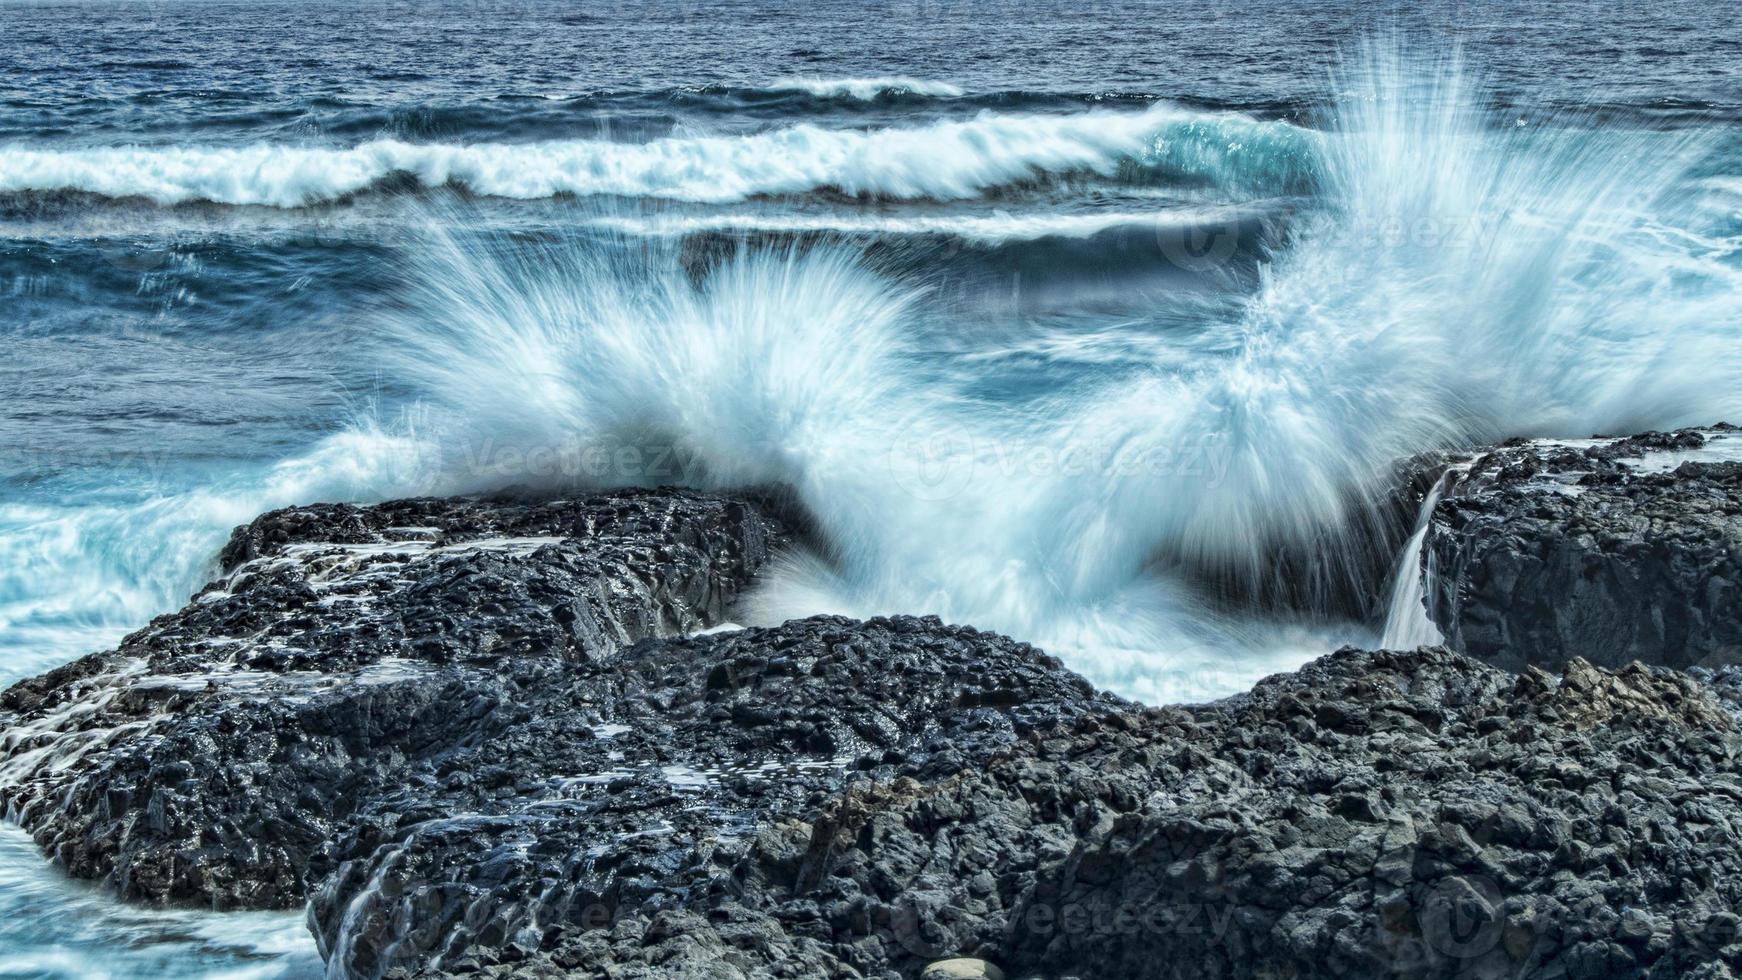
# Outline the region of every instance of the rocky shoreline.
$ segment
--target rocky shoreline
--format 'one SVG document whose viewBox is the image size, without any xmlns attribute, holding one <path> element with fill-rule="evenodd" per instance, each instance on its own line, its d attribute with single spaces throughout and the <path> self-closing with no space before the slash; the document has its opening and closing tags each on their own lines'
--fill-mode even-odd
<svg viewBox="0 0 1742 980">
<path fill-rule="evenodd" d="M 1574 655 L 1613 668 L 1635 661 L 1678 669 L 1742 664 L 1742 536 L 1742 429 L 1722 427 L 1573 442 L 1520 440 L 1463 462 L 1455 485 L 1435 509 L 1424 556 L 1435 567 L 1436 586 L 1428 591 L 1428 610 L 1451 647 L 1507 669 L 1561 664 Z"/>
<path fill-rule="evenodd" d="M 1515 443 L 1410 476 L 1423 489 L 1449 464 L 1457 480 L 1432 509 L 1421 553 L 1423 600 L 1452 649 L 1339 651 L 1216 705 L 1149 708 L 1102 693 L 1029 644 L 930 618 L 809 618 L 762 630 L 731 627 L 733 601 L 803 525 L 765 502 L 674 490 L 615 491 L 560 502 L 478 498 L 288 508 L 239 528 L 221 558 L 221 575 L 188 605 L 101 652 L 0 694 L 0 802 L 59 866 L 134 899 L 221 908 L 306 908 L 323 956 L 343 976 L 917 977 L 943 960 L 961 977 L 1727 977 L 1742 969 L 1742 674 L 1725 660 L 1742 632 L 1736 593 L 1742 542 L 1742 464 L 1725 457 L 1736 430 L 1722 428 L 1577 444 Z"/>
</svg>

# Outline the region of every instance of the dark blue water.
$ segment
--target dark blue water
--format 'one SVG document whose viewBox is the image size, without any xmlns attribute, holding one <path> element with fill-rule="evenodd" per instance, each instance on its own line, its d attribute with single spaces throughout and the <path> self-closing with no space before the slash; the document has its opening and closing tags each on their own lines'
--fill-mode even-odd
<svg viewBox="0 0 1742 980">
<path fill-rule="evenodd" d="M 1742 10 L 1715 4 L 1485 3 L 659 3 L 600 9 L 549 2 L 0 2 L 0 679 L 17 679 L 113 642 L 196 589 L 229 528 L 270 506 L 526 483 L 788 483 L 798 488 L 842 554 L 798 557 L 756 597 L 758 621 L 824 610 L 934 612 L 1040 642 L 1098 681 L 1152 702 L 1224 694 L 1346 640 L 1371 643 L 1379 624 L 1221 608 L 1182 568 L 1262 576 L 1267 547 L 1311 541 L 1333 549 L 1390 458 L 1457 441 L 1709 422 L 1738 411 L 1742 378 Z M 128 910 L 55 876 L 16 831 L 0 848 L 0 976 L 271 976 L 319 970 L 296 919 Z M 599 448 L 646 454 L 602 469 L 576 462 Z"/>
</svg>

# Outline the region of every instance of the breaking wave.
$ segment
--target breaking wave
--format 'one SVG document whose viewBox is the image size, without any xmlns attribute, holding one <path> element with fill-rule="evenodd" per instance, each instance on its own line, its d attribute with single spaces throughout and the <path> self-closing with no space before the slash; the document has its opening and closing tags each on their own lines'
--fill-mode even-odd
<svg viewBox="0 0 1742 980">
<path fill-rule="evenodd" d="M 868 198 L 957 200 L 974 198 L 992 189 L 1050 176 L 1081 174 L 1115 175 L 1124 166 L 1221 185 L 1275 188 L 1302 181 L 1313 141 L 1306 130 L 1234 114 L 1208 114 L 1159 105 L 1142 112 L 1088 112 L 1055 115 L 982 113 L 971 119 L 875 130 L 828 129 L 808 124 L 739 136 L 673 136 L 641 143 L 585 140 L 454 145 L 375 140 L 348 148 L 255 144 L 243 146 L 145 146 L 56 149 L 0 146 L 0 193 L 85 192 L 112 198 L 142 198 L 165 205 L 196 201 L 289 208 L 339 200 L 400 177 L 427 188 L 457 185 L 480 196 L 522 199 L 597 195 L 717 203 L 824 190 Z"/>
<path fill-rule="evenodd" d="M 805 214 L 801 213 L 769 214 L 714 213 L 701 215 L 603 216 L 585 220 L 590 225 L 633 235 L 676 236 L 717 232 L 838 235 L 845 236 L 945 236 L 976 243 L 988 244 L 1049 238 L 1087 238 L 1117 229 L 1146 230 L 1159 233 L 1199 227 L 1225 227 L 1257 213 L 1250 208 L 1227 206 L 1164 210 L 1104 210 L 1075 213 L 1046 212 L 932 215 Z"/>
<path fill-rule="evenodd" d="M 1152 700 L 1202 695 L 1277 667 L 1277 649 L 1322 649 L 1323 637 L 1220 612 L 1182 570 L 1264 580 L 1282 548 L 1345 549 L 1387 493 L 1393 461 L 1423 449 L 1528 434 L 1579 434 L 1711 421 L 1742 410 L 1742 361 L 1735 357 L 1742 292 L 1735 269 L 1677 228 L 1687 209 L 1685 178 L 1706 150 L 1701 136 L 1526 128 L 1490 117 L 1481 89 L 1455 61 L 1415 59 L 1380 43 L 1343 71 L 1334 127 L 1317 154 L 1322 200 L 1216 335 L 1235 338 L 1233 349 L 1183 370 L 1163 363 L 1113 381 L 1083 381 L 1021 406 L 989 403 L 968 384 L 941 383 L 921 366 L 927 296 L 837 249 L 737 253 L 699 279 L 644 252 L 627 264 L 565 246 L 513 253 L 446 242 L 427 250 L 424 300 L 389 332 L 392 369 L 427 391 L 440 446 L 473 454 L 443 462 L 452 490 L 526 480 L 529 452 L 578 443 L 687 461 L 680 473 L 591 473 L 602 482 L 686 482 L 709 487 L 792 486 L 822 529 L 824 552 L 792 559 L 760 592 L 763 619 L 817 612 L 931 612 L 1029 639 L 1058 652 L 1095 679 Z"/>
<path fill-rule="evenodd" d="M 956 98 L 967 94 L 959 86 L 939 81 L 931 81 L 898 76 L 835 79 L 813 78 L 787 78 L 774 81 L 767 86 L 769 91 L 798 92 L 821 98 L 849 97 L 861 101 L 872 101 L 884 96 L 897 95 L 913 95 L 937 98 Z"/>
<path fill-rule="evenodd" d="M 433 478 L 423 446 L 402 431 L 390 434 L 362 422 L 308 452 L 257 472 L 245 472 L 197 489 L 178 488 L 151 477 L 137 491 L 147 499 L 134 501 L 118 487 L 65 488 L 55 502 L 0 504 L 0 643 L 13 657 L 0 666 L 0 678 L 24 677 L 86 652 L 114 645 L 125 633 L 165 610 L 176 608 L 213 573 L 215 560 L 231 529 L 270 509 L 318 500 L 363 500 L 415 494 Z"/>
<path fill-rule="evenodd" d="M 1351 625 L 1232 607 L 1205 582 L 1265 582 L 1282 550 L 1316 554 L 1335 569 L 1387 494 L 1393 460 L 1422 450 L 1522 435 L 1572 436 L 1698 423 L 1742 415 L 1742 280 L 1730 242 L 1712 237 L 1708 135 L 1523 124 L 1491 113 L 1483 87 L 1454 60 L 1416 56 L 1381 42 L 1344 67 L 1325 132 L 1162 108 L 1139 114 L 998 116 L 912 129 L 840 132 L 801 127 L 749 137 L 676 138 L 650 145 L 567 144 L 580 164 L 527 169 L 548 146 L 498 147 L 506 169 L 428 160 L 427 180 L 508 181 L 496 189 L 543 195 L 559 183 L 728 199 L 818 185 L 898 196 L 962 196 L 1043 171 L 1096 170 L 1168 152 L 1221 182 L 1281 171 L 1310 179 L 1313 193 L 1254 280 L 1209 303 L 1184 291 L 1153 298 L 1168 334 L 1137 338 L 1130 322 L 1039 323 L 1020 350 L 1003 345 L 923 274 L 901 274 L 839 243 L 688 257 L 678 236 L 601 244 L 597 236 L 518 238 L 433 231 L 417 249 L 403 308 L 383 318 L 370 359 L 420 399 L 413 410 L 331 439 L 276 469 L 138 505 L 0 514 L 9 568 L 0 625 L 25 641 L 68 624 L 133 622 L 177 602 L 200 578 L 188 555 L 209 555 L 227 527 L 272 504 L 533 485 L 685 483 L 708 488 L 788 486 L 816 521 L 817 547 L 791 556 L 758 587 L 753 622 L 814 613 L 929 612 L 1038 643 L 1103 685 L 1151 702 L 1220 696 L 1345 640 L 1373 642 Z M 223 169 L 209 153 L 132 150 L 84 175 L 93 181 L 141 181 L 128 162 L 153 161 L 160 194 L 296 202 L 349 185 L 327 165 Z M 1123 352 L 1106 370 L 1043 373 L 1024 351 L 1094 348 Z M 358 187 L 395 162 L 360 147 L 353 162 Z M 399 147 L 408 153 L 464 153 L 460 148 Z"/>
</svg>

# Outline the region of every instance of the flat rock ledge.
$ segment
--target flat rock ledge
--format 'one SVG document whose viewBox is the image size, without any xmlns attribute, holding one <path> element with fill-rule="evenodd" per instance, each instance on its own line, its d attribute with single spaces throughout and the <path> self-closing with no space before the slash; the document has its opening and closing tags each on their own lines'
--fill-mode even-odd
<svg viewBox="0 0 1742 980">
<path fill-rule="evenodd" d="M 1635 661 L 1684 669 L 1742 664 L 1742 430 L 1724 425 L 1615 439 L 1565 441 L 1519 440 L 1453 465 L 1454 484 L 1434 509 L 1422 555 L 1428 611 L 1451 648 L 1513 671 L 1532 664 L 1553 669 L 1577 656 L 1613 668 Z"/>
<path fill-rule="evenodd" d="M 927 618 L 813 618 L 766 629 L 730 629 L 733 601 L 791 533 L 753 502 L 671 490 L 610 493 L 559 503 L 467 499 L 281 510 L 237 531 L 217 583 L 122 643 L 0 694 L 0 800 L 57 863 L 133 898 L 231 908 L 303 907 L 334 976 L 914 978 L 978 961 L 1010 978 L 1733 977 L 1742 967 L 1742 670 L 1596 666 L 1580 657 L 1516 673 L 1443 649 L 1337 652 L 1217 705 L 1150 709 L 1102 693 L 1029 644 Z"/>
</svg>

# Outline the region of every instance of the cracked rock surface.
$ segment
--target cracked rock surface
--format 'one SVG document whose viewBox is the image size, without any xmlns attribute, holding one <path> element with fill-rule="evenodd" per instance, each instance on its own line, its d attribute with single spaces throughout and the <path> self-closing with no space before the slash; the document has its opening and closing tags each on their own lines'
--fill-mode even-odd
<svg viewBox="0 0 1742 980">
<path fill-rule="evenodd" d="M 324 946 L 354 974 L 663 977 L 917 977 L 932 960 L 983 958 L 1017 977 L 1728 977 L 1742 962 L 1733 910 L 1742 898 L 1742 793 L 1732 699 L 1691 676 L 1635 666 L 1615 673 L 1575 660 L 1557 677 L 1534 669 L 1518 677 L 1444 650 L 1336 653 L 1229 702 L 1189 710 L 1144 708 L 1094 694 L 1030 647 L 925 620 L 822 620 L 677 642 L 641 644 L 622 657 L 663 680 L 628 730 L 662 732 L 649 744 L 619 733 L 621 758 L 582 790 L 539 791 L 495 814 L 413 819 L 370 840 L 338 840 L 328 859 L 340 861 L 312 905 Z M 794 723 L 813 714 L 844 719 L 826 745 Z M 793 718 L 760 720 L 745 709 L 777 691 Z M 876 668 L 891 670 L 864 704 L 856 693 Z"/>
<path fill-rule="evenodd" d="M 1514 671 L 1532 664 L 1554 668 L 1574 657 L 1617 668 L 1635 660 L 1677 668 L 1742 664 L 1742 432 L 1729 425 L 1619 438 L 1566 441 L 1520 440 L 1477 456 L 1434 510 L 1422 559 L 1430 570 L 1427 609 L 1451 648 Z"/>
</svg>

